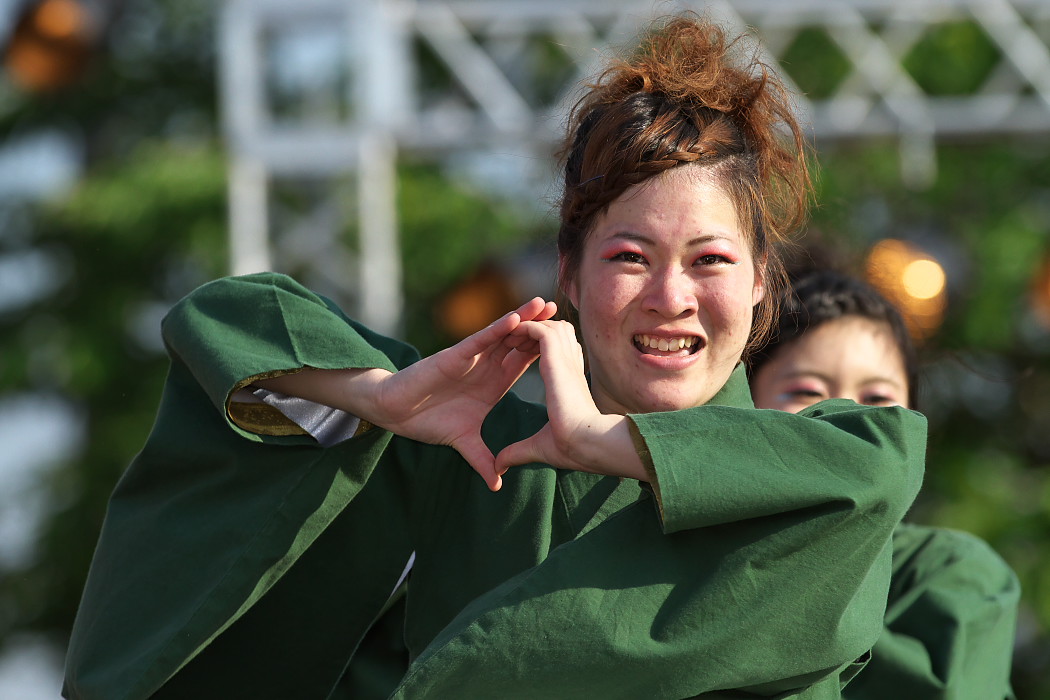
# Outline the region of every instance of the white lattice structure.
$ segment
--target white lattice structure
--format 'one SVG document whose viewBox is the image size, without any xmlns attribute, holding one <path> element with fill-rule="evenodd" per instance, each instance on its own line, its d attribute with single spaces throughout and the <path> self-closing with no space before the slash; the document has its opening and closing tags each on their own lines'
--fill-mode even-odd
<svg viewBox="0 0 1050 700">
<path fill-rule="evenodd" d="M 755 28 L 766 60 L 791 83 L 791 74 L 778 61 L 802 31 L 819 28 L 847 61 L 847 73 L 828 96 L 798 102 L 817 143 L 888 135 L 900 139 L 904 176 L 922 182 L 935 169 L 934 142 L 940 136 L 1050 133 L 1050 0 L 739 0 L 707 3 L 559 0 L 227 0 L 221 33 L 222 95 L 230 159 L 231 255 L 235 274 L 271 268 L 270 184 L 282 178 L 354 176 L 360 236 L 357 254 L 347 259 L 358 269 L 342 271 L 363 320 L 379 330 L 396 333 L 401 311 L 400 276 L 394 196 L 398 152 L 445 153 L 512 142 L 545 154 L 559 130 L 571 88 L 592 73 L 604 46 L 628 42 L 650 18 L 687 7 L 707 12 L 736 29 Z M 962 20 L 976 24 L 997 50 L 999 63 L 979 88 L 967 95 L 931 96 L 907 73 L 902 60 L 933 26 Z M 340 66 L 332 68 L 343 92 L 310 106 L 309 89 L 294 118 L 282 113 L 269 87 L 281 73 L 279 50 L 283 37 L 295 35 L 307 47 L 312 33 L 341 41 Z M 430 81 L 435 65 L 440 67 L 439 90 Z"/>
</svg>

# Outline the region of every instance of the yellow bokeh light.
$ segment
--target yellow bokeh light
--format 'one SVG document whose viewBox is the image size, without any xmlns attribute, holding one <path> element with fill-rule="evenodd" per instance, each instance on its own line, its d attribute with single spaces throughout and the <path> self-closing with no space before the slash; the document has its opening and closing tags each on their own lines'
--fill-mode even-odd
<svg viewBox="0 0 1050 700">
<path fill-rule="evenodd" d="M 906 293 L 918 299 L 931 299 L 937 296 L 944 290 L 946 279 L 943 269 L 936 261 L 927 259 L 920 259 L 909 262 L 904 268 L 901 281 Z"/>
<path fill-rule="evenodd" d="M 916 246 L 901 240 L 885 239 L 876 243 L 869 252 L 866 262 L 866 277 L 885 297 L 899 309 L 912 335 L 919 341 L 932 335 L 943 320 L 947 305 L 947 281 L 944 269 L 937 261 Z"/>
</svg>

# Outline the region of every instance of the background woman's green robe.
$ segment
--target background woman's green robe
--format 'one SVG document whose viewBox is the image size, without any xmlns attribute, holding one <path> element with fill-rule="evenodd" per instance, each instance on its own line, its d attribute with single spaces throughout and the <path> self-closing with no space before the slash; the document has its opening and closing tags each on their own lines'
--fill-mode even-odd
<svg viewBox="0 0 1050 700">
<path fill-rule="evenodd" d="M 1013 697 L 1009 681 L 1020 590 L 1018 579 L 1007 563 L 983 540 L 960 531 L 902 523 L 894 533 L 893 573 L 886 615 L 886 627 L 872 651 L 871 661 L 842 694 L 849 700 L 1002 700 Z"/>
<path fill-rule="evenodd" d="M 389 601 L 412 551 L 417 554 L 406 598 L 404 639 L 413 661 L 394 698 L 649 698 L 838 697 L 841 681 L 852 676 L 881 631 L 889 580 L 892 533 L 919 490 L 924 462 L 925 420 L 910 410 L 829 402 L 805 416 L 754 409 L 740 369 L 708 405 L 687 410 L 630 416 L 656 477 L 651 489 L 636 482 L 529 464 L 512 470 L 493 494 L 453 449 L 410 441 L 376 428 L 326 449 L 263 409 L 232 405 L 231 396 L 254 379 L 303 368 L 400 367 L 417 359 L 411 349 L 352 324 L 331 304 L 283 276 L 266 274 L 216 281 L 187 296 L 166 318 L 163 330 L 172 361 L 155 428 L 114 492 L 71 639 L 64 692 L 69 698 L 328 698 L 360 642 Z M 493 452 L 538 430 L 547 419 L 543 408 L 508 397 L 491 412 L 482 431 Z"/>
</svg>

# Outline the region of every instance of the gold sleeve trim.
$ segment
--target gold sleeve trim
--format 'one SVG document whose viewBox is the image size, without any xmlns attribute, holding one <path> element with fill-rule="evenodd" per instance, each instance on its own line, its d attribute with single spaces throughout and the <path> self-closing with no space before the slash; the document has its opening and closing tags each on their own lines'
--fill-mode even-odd
<svg viewBox="0 0 1050 700">
<path fill-rule="evenodd" d="M 263 403 L 231 402 L 228 407 L 228 413 L 232 421 L 244 429 L 259 434 L 275 436 L 306 435 L 306 431 L 275 408 Z"/>
<path fill-rule="evenodd" d="M 633 445 L 638 455 L 641 460 L 646 473 L 656 501 L 661 519 L 664 520 L 664 511 L 657 474 L 651 453 L 645 440 L 634 421 L 628 416 L 628 426 Z"/>
<path fill-rule="evenodd" d="M 226 411 L 230 420 L 243 429 L 259 434 L 275 436 L 302 435 L 309 433 L 274 407 L 261 403 L 234 402 L 233 396 L 240 390 L 258 381 L 298 373 L 302 368 L 271 371 L 251 376 L 238 382 L 227 396 Z"/>
<path fill-rule="evenodd" d="M 257 434 L 275 436 L 308 435 L 308 432 L 277 409 L 265 403 L 234 401 L 232 397 L 239 391 L 258 381 L 297 373 L 306 368 L 272 371 L 254 375 L 237 383 L 231 391 L 227 400 L 227 413 L 231 421 L 241 428 Z M 354 433 L 355 438 L 368 432 L 374 428 L 374 424 L 358 417 L 359 423 Z"/>
</svg>

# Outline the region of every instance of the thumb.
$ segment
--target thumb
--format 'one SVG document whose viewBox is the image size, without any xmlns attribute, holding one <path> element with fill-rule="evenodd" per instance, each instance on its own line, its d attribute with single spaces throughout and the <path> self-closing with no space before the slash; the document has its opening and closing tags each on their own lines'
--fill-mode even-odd
<svg viewBox="0 0 1050 700">
<path fill-rule="evenodd" d="M 537 434 L 518 442 L 513 443 L 503 448 L 495 458 L 495 474 L 502 475 L 512 467 L 530 463 L 544 461 L 538 442 L 539 432 Z"/>
<path fill-rule="evenodd" d="M 479 434 L 456 443 L 454 447 L 470 465 L 485 481 L 490 491 L 499 491 L 502 485 L 501 473 L 496 470 L 494 457 Z"/>
</svg>

